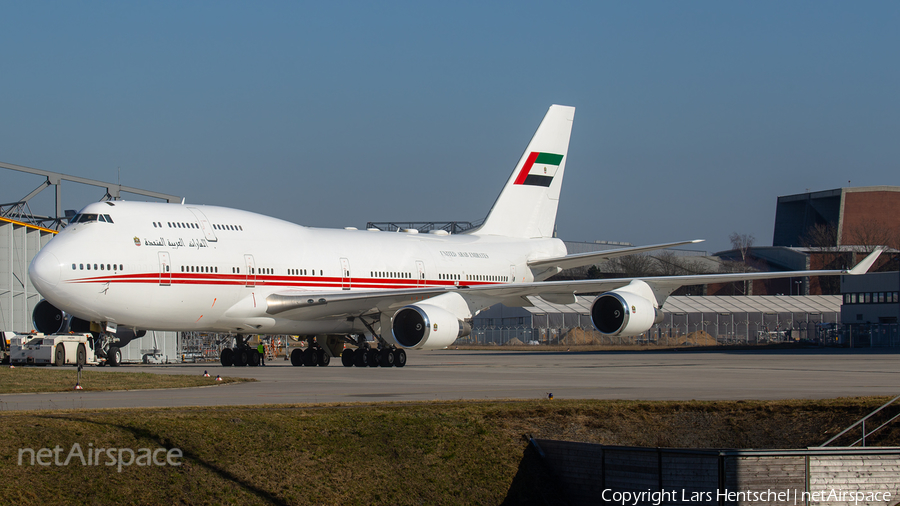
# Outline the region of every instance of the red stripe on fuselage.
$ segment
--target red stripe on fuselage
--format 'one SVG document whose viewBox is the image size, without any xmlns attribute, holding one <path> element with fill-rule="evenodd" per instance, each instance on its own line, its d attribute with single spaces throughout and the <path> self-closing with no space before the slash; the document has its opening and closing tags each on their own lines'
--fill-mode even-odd
<svg viewBox="0 0 900 506">
<path fill-rule="evenodd" d="M 424 285 L 417 284 L 416 280 L 376 278 L 350 278 L 350 284 L 354 288 L 393 289 L 406 289 L 447 286 L 474 286 L 504 284 L 496 282 L 472 281 L 464 283 L 448 280 L 426 280 Z M 254 280 L 248 280 L 254 286 L 279 286 L 287 288 L 303 287 L 308 288 L 335 288 L 340 289 L 349 283 L 338 277 L 301 277 L 265 276 L 256 275 Z M 248 286 L 247 275 L 235 275 L 188 273 L 173 273 L 163 278 L 167 284 L 200 285 L 220 285 Z M 141 273 L 133 274 L 74 279 L 67 282 L 79 284 L 100 283 L 114 283 L 155 284 L 160 282 L 161 273 Z"/>
</svg>

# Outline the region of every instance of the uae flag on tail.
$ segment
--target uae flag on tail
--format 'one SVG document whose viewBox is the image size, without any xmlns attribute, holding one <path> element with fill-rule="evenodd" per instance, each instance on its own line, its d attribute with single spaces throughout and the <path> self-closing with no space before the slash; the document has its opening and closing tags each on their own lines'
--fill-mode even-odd
<svg viewBox="0 0 900 506">
<path fill-rule="evenodd" d="M 518 174 L 514 183 L 516 185 L 527 185 L 549 187 L 556 172 L 563 158 L 562 154 L 531 152 L 526 160 L 524 165 Z"/>
</svg>

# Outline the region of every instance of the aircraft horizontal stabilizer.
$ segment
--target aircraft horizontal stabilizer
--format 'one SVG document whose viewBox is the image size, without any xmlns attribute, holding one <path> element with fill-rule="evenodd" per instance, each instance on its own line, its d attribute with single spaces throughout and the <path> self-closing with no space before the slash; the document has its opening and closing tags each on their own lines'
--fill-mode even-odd
<svg viewBox="0 0 900 506">
<path fill-rule="evenodd" d="M 703 242 L 705 240 L 693 240 L 689 241 L 685 241 L 645 246 L 632 247 L 593 252 L 582 253 L 553 258 L 529 261 L 528 266 L 534 270 L 540 270 L 555 267 L 562 269 L 578 267 L 595 264 L 605 259 L 670 248 L 678 246 Z"/>
</svg>

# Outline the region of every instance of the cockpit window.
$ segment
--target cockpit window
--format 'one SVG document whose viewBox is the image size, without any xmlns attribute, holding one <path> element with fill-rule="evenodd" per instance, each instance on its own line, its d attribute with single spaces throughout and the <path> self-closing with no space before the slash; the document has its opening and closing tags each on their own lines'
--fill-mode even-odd
<svg viewBox="0 0 900 506">
<path fill-rule="evenodd" d="M 96 222 L 99 218 L 99 214 L 81 214 L 75 217 L 77 218 L 72 222 L 83 223 Z"/>
<path fill-rule="evenodd" d="M 112 218 L 107 214 L 96 214 L 84 213 L 75 215 L 70 221 L 70 223 L 81 223 L 98 222 L 113 223 Z"/>
</svg>

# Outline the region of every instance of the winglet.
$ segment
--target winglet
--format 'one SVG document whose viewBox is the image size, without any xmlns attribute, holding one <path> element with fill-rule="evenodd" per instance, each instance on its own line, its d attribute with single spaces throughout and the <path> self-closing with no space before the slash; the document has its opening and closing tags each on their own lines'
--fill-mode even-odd
<svg viewBox="0 0 900 506">
<path fill-rule="evenodd" d="M 872 266 L 884 250 L 884 247 L 877 247 L 873 252 L 855 266 L 846 272 L 851 275 L 865 274 Z"/>
</svg>

